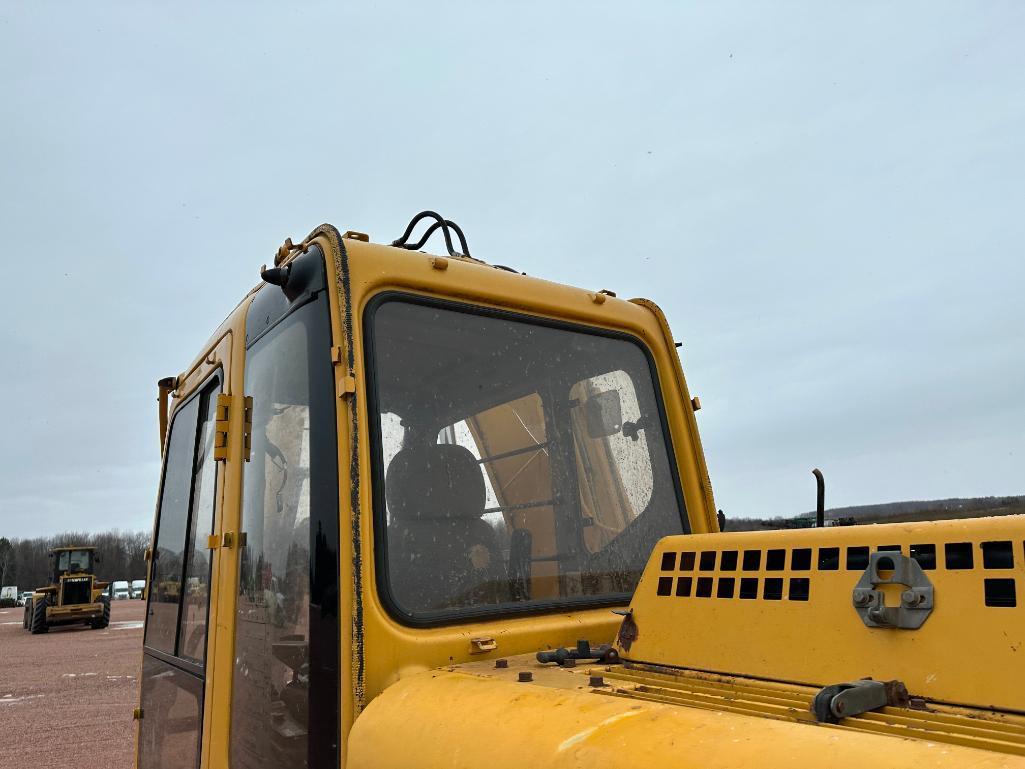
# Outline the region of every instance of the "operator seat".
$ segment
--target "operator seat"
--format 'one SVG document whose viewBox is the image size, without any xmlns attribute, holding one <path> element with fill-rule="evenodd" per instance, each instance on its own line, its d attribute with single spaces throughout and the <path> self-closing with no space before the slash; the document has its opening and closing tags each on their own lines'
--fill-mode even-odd
<svg viewBox="0 0 1025 769">
<path fill-rule="evenodd" d="M 481 467 L 471 452 L 460 445 L 437 444 L 401 449 L 386 470 L 386 495 L 390 519 L 388 530 L 388 573 L 392 596 L 400 608 L 409 613 L 500 602 L 506 599 L 508 584 L 494 529 L 481 519 L 485 509 L 486 491 Z"/>
</svg>

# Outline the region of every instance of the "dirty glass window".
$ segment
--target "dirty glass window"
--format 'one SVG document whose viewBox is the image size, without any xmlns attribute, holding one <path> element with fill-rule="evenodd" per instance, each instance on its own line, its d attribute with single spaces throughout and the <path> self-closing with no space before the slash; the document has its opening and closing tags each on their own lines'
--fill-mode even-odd
<svg viewBox="0 0 1025 769">
<path fill-rule="evenodd" d="M 422 621 L 461 614 L 526 609 L 541 605 L 622 601 L 633 589 L 655 542 L 663 536 L 684 531 L 684 519 L 649 360 L 639 344 L 629 339 L 429 303 L 390 299 L 373 306 L 367 325 L 377 416 L 375 502 L 383 530 L 377 545 L 386 567 L 379 573 L 382 591 L 398 614 Z"/>
<path fill-rule="evenodd" d="M 140 721 L 138 745 L 138 769 L 195 769 L 199 766 L 202 714 L 203 680 L 147 655 L 143 658 L 141 706 L 146 717 Z"/>
<path fill-rule="evenodd" d="M 570 392 L 571 400 L 581 406 L 572 410 L 576 471 L 583 480 L 579 485 L 583 515 L 594 522 L 584 529 L 584 541 L 589 552 L 599 552 L 646 508 L 654 492 L 654 479 L 650 453 L 642 432 L 648 426 L 629 375 L 620 370 L 588 378 L 574 385 Z M 619 430 L 607 435 L 594 435 L 587 422 L 588 399 L 608 393 L 617 394 L 620 406 Z"/>
<path fill-rule="evenodd" d="M 219 380 L 215 380 L 177 412 L 172 422 L 152 565 L 145 643 L 149 648 L 199 664 L 205 659 L 206 626 L 210 576 L 210 552 L 207 548 L 207 539 L 213 528 L 216 463 L 212 457 L 214 421 Z"/>
<path fill-rule="evenodd" d="M 213 457 L 214 425 L 216 414 L 216 393 L 209 391 L 204 395 L 200 405 L 202 412 L 198 430 L 196 456 L 193 476 L 192 511 L 188 532 L 183 599 L 181 613 L 178 656 L 200 664 L 204 662 L 206 654 L 207 620 L 210 588 L 211 556 L 207 540 L 213 530 L 214 518 L 214 498 L 217 464 Z"/>
<path fill-rule="evenodd" d="M 199 765 L 202 716 L 203 664 L 205 657 L 210 565 L 206 539 L 213 527 L 217 470 L 212 454 L 216 400 L 221 381 L 216 377 L 177 411 L 171 423 L 151 567 L 140 698 L 146 717 L 139 724 L 139 768 L 192 769 Z"/>
<path fill-rule="evenodd" d="M 188 515 L 199 404 L 199 398 L 194 398 L 175 413 L 167 446 L 165 473 L 159 508 L 155 545 L 152 555 L 149 596 L 145 635 L 145 646 L 174 655 Z"/>
<path fill-rule="evenodd" d="M 285 769 L 333 764 L 336 746 L 338 647 L 335 625 L 337 613 L 337 561 L 325 521 L 338 521 L 334 410 L 326 300 L 294 310 L 248 349 L 246 368 L 246 393 L 253 398 L 252 455 L 244 470 L 240 564 L 238 588 L 230 754 L 233 769 Z"/>
</svg>

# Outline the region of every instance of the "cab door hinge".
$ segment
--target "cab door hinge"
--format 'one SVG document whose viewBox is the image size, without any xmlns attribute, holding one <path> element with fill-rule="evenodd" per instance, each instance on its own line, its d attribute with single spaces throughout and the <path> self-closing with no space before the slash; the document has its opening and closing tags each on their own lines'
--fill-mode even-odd
<svg viewBox="0 0 1025 769">
<path fill-rule="evenodd" d="M 336 346 L 331 349 L 332 361 L 335 367 L 342 370 L 336 376 L 337 381 L 336 392 L 338 398 L 342 398 L 354 394 L 356 390 L 356 379 L 353 371 L 344 369 L 344 350 L 341 346 Z"/>
<path fill-rule="evenodd" d="M 241 401 L 243 412 L 243 444 L 242 448 L 244 460 L 248 462 L 251 458 L 253 398 L 249 396 L 240 397 L 220 392 L 217 397 L 215 416 L 215 426 L 213 454 L 215 461 L 226 461 L 228 457 L 228 440 L 231 415 L 234 405 L 237 401 Z"/>
<path fill-rule="evenodd" d="M 243 458 L 247 462 L 251 461 L 252 449 L 252 434 L 253 412 L 253 396 L 245 396 L 243 400 L 244 413 L 243 426 Z"/>
<path fill-rule="evenodd" d="M 350 375 L 339 377 L 337 388 L 337 398 L 343 398 L 354 394 L 356 389 L 356 381 L 354 376 Z"/>
<path fill-rule="evenodd" d="M 229 531 L 222 534 L 212 534 L 207 537 L 207 549 L 213 550 L 224 548 L 229 549 L 235 546 L 236 536 L 234 532 Z M 240 533 L 237 538 L 239 546 L 245 546 L 246 537 L 245 533 Z"/>
<path fill-rule="evenodd" d="M 228 445 L 229 427 L 232 398 L 230 394 L 220 393 L 217 397 L 215 413 L 215 425 L 213 455 L 215 461 L 226 461 L 228 456 Z"/>
</svg>

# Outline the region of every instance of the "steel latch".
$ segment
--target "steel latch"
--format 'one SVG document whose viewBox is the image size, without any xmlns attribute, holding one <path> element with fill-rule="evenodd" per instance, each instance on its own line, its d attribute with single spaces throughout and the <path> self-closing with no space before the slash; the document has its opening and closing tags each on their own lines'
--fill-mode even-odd
<svg viewBox="0 0 1025 769">
<path fill-rule="evenodd" d="M 864 679 L 857 681 L 827 686 L 820 690 L 813 700 L 811 709 L 818 721 L 824 723 L 838 723 L 840 719 L 854 716 L 888 706 L 906 706 L 910 700 L 904 683 L 895 680 L 886 682 Z"/>
<path fill-rule="evenodd" d="M 917 629 L 922 626 L 931 613 L 934 605 L 934 588 L 917 561 L 896 551 L 878 551 L 870 554 L 869 564 L 853 590 L 852 605 L 867 627 L 876 628 Z M 884 593 L 878 586 L 888 584 L 903 585 L 906 589 L 901 592 L 901 602 L 899 606 L 886 606 Z M 883 576 L 881 572 L 889 572 L 889 576 Z"/>
<path fill-rule="evenodd" d="M 478 654 L 490 652 L 497 649 L 497 641 L 492 637 L 470 638 L 471 654 Z"/>
</svg>

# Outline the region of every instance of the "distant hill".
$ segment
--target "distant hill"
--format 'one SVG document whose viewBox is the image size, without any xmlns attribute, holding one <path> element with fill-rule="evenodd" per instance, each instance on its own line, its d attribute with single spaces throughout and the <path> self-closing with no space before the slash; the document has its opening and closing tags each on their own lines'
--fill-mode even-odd
<svg viewBox="0 0 1025 769">
<path fill-rule="evenodd" d="M 825 510 L 826 525 L 885 523 L 953 519 L 1004 515 L 1025 514 L 1025 495 L 1011 496 L 968 498 L 958 498 L 924 501 L 907 501 L 834 508 Z M 737 531 L 802 528 L 814 525 L 815 513 L 811 512 L 792 516 L 779 516 L 771 518 L 732 518 L 726 511 L 726 531 Z"/>
</svg>

